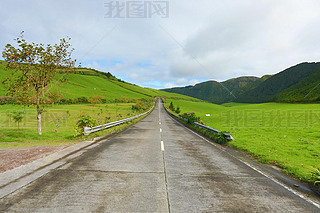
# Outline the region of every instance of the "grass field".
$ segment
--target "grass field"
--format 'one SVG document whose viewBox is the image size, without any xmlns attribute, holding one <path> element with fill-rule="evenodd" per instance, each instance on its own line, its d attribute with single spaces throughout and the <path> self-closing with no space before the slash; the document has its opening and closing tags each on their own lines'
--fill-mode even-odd
<svg viewBox="0 0 320 213">
<path fill-rule="evenodd" d="M 292 175 L 304 181 L 308 181 L 311 176 L 311 171 L 320 166 L 320 104 L 285 104 L 275 103 L 253 104 L 246 104 L 230 103 L 222 105 L 200 102 L 193 102 L 181 100 L 172 100 L 167 100 L 167 105 L 172 101 L 175 106 L 179 106 L 182 112 L 195 112 L 205 124 L 219 130 L 231 133 L 235 140 L 229 143 L 229 145 L 244 150 L 248 153 L 258 158 L 261 162 L 278 166 L 282 168 L 284 172 Z M 210 113 L 210 117 L 205 115 Z"/>
<path fill-rule="evenodd" d="M 47 108 L 43 115 L 42 127 L 43 135 L 39 136 L 37 133 L 37 129 L 36 110 L 32 107 L 26 108 L 26 112 L 22 121 L 20 124 L 20 134 L 18 128 L 18 127 L 10 115 L 13 111 L 22 112 L 24 111 L 23 106 L 15 105 L 0 105 L 0 120 L 2 121 L 0 124 L 0 148 L 11 148 L 25 146 L 48 145 L 59 145 L 77 142 L 78 138 L 74 138 L 74 129 L 77 121 L 81 115 L 89 115 L 95 119 L 98 124 L 102 124 L 122 119 L 127 117 L 131 117 L 142 112 L 133 112 L 131 108 L 134 103 L 111 103 L 109 104 L 101 104 L 93 105 L 89 104 L 69 105 L 57 105 L 53 107 Z M 111 131 L 114 131 L 120 128 L 119 126 L 114 128 L 106 130 L 90 135 L 90 138 L 101 135 L 106 134 Z"/>
<path fill-rule="evenodd" d="M 50 92 L 57 90 L 63 95 L 58 99 L 67 99 L 74 100 L 81 97 L 85 97 L 88 99 L 95 96 L 101 96 L 107 104 L 98 104 L 94 106 L 90 104 L 56 105 L 53 107 L 46 108 L 46 112 L 42 114 L 43 119 L 42 124 L 43 135 L 38 137 L 37 128 L 36 111 L 34 107 L 27 108 L 22 121 L 20 125 L 21 129 L 19 134 L 17 125 L 9 115 L 15 111 L 22 112 L 24 106 L 12 105 L 0 105 L 0 144 L 0 148 L 9 148 L 25 146 L 46 145 L 58 145 L 68 143 L 74 143 L 74 129 L 77 121 L 81 115 L 89 115 L 97 120 L 97 124 L 102 124 L 132 116 L 139 113 L 131 111 L 131 106 L 136 103 L 116 103 L 121 99 L 126 100 L 122 102 L 133 102 L 137 99 L 151 99 L 157 96 L 190 100 L 195 100 L 197 99 L 182 95 L 170 93 L 153 89 L 145 88 L 132 84 L 124 82 L 116 78 L 101 72 L 85 68 L 77 68 L 75 71 L 66 75 L 61 73 L 56 75 L 57 79 L 65 78 L 69 80 L 63 84 L 50 84 Z M 13 71 L 5 69 L 7 63 L 0 60 L 0 104 L 6 103 L 1 102 L 6 94 L 6 88 L 1 82 L 12 76 Z M 124 127 L 121 125 L 110 129 L 95 133 L 92 137 L 105 134 L 111 131 L 116 131 Z M 75 103 L 71 101 L 63 103 Z"/>
</svg>

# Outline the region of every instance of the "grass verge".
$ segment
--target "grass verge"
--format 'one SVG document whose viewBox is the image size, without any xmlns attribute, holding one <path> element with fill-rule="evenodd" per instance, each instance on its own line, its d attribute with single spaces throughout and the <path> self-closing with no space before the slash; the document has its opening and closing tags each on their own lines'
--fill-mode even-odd
<svg viewBox="0 0 320 213">
<path fill-rule="evenodd" d="M 253 104 L 240 104 L 234 103 L 219 105 L 202 102 L 193 102 L 182 100 L 169 99 L 166 103 L 167 105 L 172 101 L 174 105 L 180 107 L 181 112 L 195 112 L 205 124 L 221 131 L 230 132 L 235 140 L 228 143 L 228 145 L 244 151 L 263 163 L 274 165 L 281 168 L 283 172 L 306 182 L 310 182 L 314 181 L 312 174 L 319 166 L 320 160 L 320 126 L 320 112 L 318 104 L 283 104 L 275 103 Z"/>
</svg>

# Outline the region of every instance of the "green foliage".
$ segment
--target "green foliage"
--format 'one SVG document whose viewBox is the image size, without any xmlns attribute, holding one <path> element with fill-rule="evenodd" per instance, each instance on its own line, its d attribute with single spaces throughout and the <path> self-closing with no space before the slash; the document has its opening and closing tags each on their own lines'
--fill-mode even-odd
<svg viewBox="0 0 320 213">
<path fill-rule="evenodd" d="M 14 111 L 16 112 L 12 112 L 12 117 L 14 120 L 14 121 L 18 123 L 21 122 L 22 118 L 23 120 L 23 112 L 18 112 Z"/>
<path fill-rule="evenodd" d="M 225 144 L 229 141 L 226 139 L 225 133 L 224 132 L 220 132 L 213 135 L 215 136 L 213 137 L 216 142 L 220 144 Z"/>
<path fill-rule="evenodd" d="M 87 115 L 82 115 L 76 123 L 75 132 L 75 136 L 79 136 L 84 135 L 84 127 L 94 127 L 96 124 L 96 120 L 94 120 L 91 116 Z"/>
<path fill-rule="evenodd" d="M 311 177 L 310 181 L 314 183 L 316 186 L 316 183 L 319 187 L 320 185 L 320 170 L 319 168 L 315 168 L 311 173 Z"/>
<path fill-rule="evenodd" d="M 98 95 L 94 95 L 94 96 L 89 98 L 88 101 L 89 103 L 94 104 L 98 104 L 102 102 L 102 97 Z"/>
<path fill-rule="evenodd" d="M 175 110 L 174 106 L 172 102 L 170 102 L 169 108 L 173 113 Z"/>
<path fill-rule="evenodd" d="M 0 96 L 0 105 L 9 104 L 15 104 L 17 102 L 16 98 L 15 98 L 11 96 Z"/>
<path fill-rule="evenodd" d="M 197 117 L 195 113 L 193 112 L 189 113 L 191 112 L 189 112 L 182 114 L 181 117 L 187 119 L 188 124 L 189 123 L 198 122 L 200 121 L 200 117 Z"/>
<path fill-rule="evenodd" d="M 153 104 L 153 103 L 152 99 L 147 99 L 141 98 L 143 99 L 134 99 L 135 105 L 132 105 L 132 111 L 142 112 L 148 110 Z"/>
<path fill-rule="evenodd" d="M 18 128 L 20 134 L 20 129 L 19 124 L 22 120 L 24 116 L 23 112 L 19 112 L 15 111 L 13 112 L 12 112 L 11 116 L 18 125 Z"/>
<path fill-rule="evenodd" d="M 74 67 L 75 62 L 70 58 L 73 51 L 69 42 L 70 39 L 60 39 L 60 43 L 52 45 L 51 44 L 45 45 L 41 43 L 37 44 L 33 42 L 29 44 L 23 37 L 23 32 L 21 32 L 21 36 L 15 39 L 16 47 L 10 44 L 6 45 L 2 53 L 2 57 L 7 61 L 6 68 L 14 71 L 10 77 L 3 82 L 6 86 L 7 90 L 7 95 L 15 97 L 20 104 L 29 106 L 30 105 L 35 105 L 37 109 L 38 130 L 38 134 L 42 135 L 41 115 L 44 107 L 51 102 L 49 93 L 52 83 L 56 84 L 59 82 L 63 82 L 63 79 L 57 79 L 56 76 L 58 69 L 62 69 L 66 72 Z M 56 96 L 51 93 L 51 97 L 56 98 Z"/>
<path fill-rule="evenodd" d="M 178 105 L 175 111 L 177 114 L 180 114 L 181 110 L 180 112 L 180 107 Z"/>
</svg>

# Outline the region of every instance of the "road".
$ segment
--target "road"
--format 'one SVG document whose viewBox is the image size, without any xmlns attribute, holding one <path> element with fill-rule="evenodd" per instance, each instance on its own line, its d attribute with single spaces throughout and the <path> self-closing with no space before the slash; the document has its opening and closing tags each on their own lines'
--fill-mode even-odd
<svg viewBox="0 0 320 213">
<path fill-rule="evenodd" d="M 231 155 L 218 146 L 213 145 L 184 127 L 169 116 L 161 105 L 157 104 L 153 112 L 145 118 L 120 134 L 106 140 L 72 160 L 0 200 L 0 212 L 305 212 L 320 212 L 319 208 L 306 200 L 301 198 Z"/>
</svg>

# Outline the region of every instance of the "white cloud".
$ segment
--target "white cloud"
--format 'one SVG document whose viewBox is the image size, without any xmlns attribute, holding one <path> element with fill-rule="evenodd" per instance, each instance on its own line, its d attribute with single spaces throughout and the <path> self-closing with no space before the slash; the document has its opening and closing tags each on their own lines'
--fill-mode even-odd
<svg viewBox="0 0 320 213">
<path fill-rule="evenodd" d="M 169 88 L 178 87 L 178 85 L 170 83 L 166 83 L 164 86 L 164 88 Z"/>
<path fill-rule="evenodd" d="M 182 86 L 197 83 L 204 80 L 222 80 L 243 75 L 253 75 L 258 76 L 275 73 L 298 63 L 306 61 L 319 61 L 320 49 L 318 39 L 320 35 L 320 2 L 316 0 L 278 0 L 241 0 L 237 1 L 231 0 L 200 0 L 196 2 L 189 0 L 182 1 L 170 0 L 170 13 L 168 19 L 155 18 L 147 19 L 112 19 L 104 18 L 106 11 L 104 6 L 105 0 L 92 1 L 34 0 L 27 1 L 13 0 L 3 0 L 0 9 L 0 49 L 4 47 L 6 43 L 11 43 L 24 29 L 26 39 L 30 41 L 48 43 L 57 43 L 61 37 L 70 36 L 75 50 L 74 55 L 77 59 L 81 59 L 83 65 L 111 73 L 123 79 L 139 85 L 160 88 L 172 86 Z"/>
</svg>

